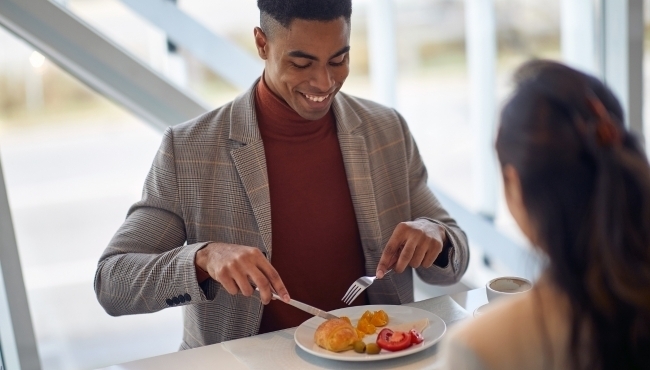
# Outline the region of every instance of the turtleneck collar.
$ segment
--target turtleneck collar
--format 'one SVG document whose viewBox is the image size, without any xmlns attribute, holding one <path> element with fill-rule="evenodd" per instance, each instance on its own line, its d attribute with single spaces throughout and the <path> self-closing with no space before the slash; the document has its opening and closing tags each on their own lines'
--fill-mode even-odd
<svg viewBox="0 0 650 370">
<path fill-rule="evenodd" d="M 319 137 L 326 134 L 331 129 L 335 129 L 335 121 L 332 109 L 323 117 L 317 120 L 308 120 L 302 117 L 294 110 L 282 99 L 273 93 L 264 81 L 264 75 L 257 84 L 255 91 L 255 104 L 260 132 L 263 138 L 268 138 L 294 141 L 307 140 Z"/>
</svg>

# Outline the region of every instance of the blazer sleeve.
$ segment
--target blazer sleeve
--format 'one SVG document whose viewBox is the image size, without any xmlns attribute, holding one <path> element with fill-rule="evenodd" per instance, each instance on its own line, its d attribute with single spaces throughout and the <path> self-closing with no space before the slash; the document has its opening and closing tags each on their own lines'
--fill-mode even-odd
<svg viewBox="0 0 650 370">
<path fill-rule="evenodd" d="M 463 230 L 458 226 L 456 222 L 441 205 L 427 184 L 428 174 L 415 142 L 403 117 L 398 114 L 404 134 L 409 178 L 409 189 L 412 220 L 425 219 L 440 225 L 445 229 L 447 239 L 450 244 L 448 251 L 448 263 L 443 268 L 435 264 L 428 268 L 417 268 L 416 272 L 421 279 L 429 284 L 446 285 L 458 282 L 467 269 L 469 258 L 469 251 L 467 237 Z"/>
<path fill-rule="evenodd" d="M 197 282 L 194 261 L 196 252 L 208 243 L 185 245 L 186 235 L 177 183 L 172 129 L 168 128 L 165 132 L 159 149 L 146 179 L 141 200 L 133 205 L 129 210 L 126 219 L 112 239 L 100 258 L 95 276 L 94 287 L 98 300 L 107 313 L 113 316 L 155 312 L 167 307 L 198 303 L 209 300 Z"/>
</svg>

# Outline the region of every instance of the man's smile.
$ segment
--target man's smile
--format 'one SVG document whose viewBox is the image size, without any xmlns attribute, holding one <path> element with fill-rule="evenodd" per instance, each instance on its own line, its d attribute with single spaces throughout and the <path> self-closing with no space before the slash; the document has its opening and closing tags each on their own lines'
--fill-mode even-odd
<svg viewBox="0 0 650 370">
<path fill-rule="evenodd" d="M 331 94 L 323 95 L 313 95 L 301 93 L 304 96 L 308 99 L 314 102 L 322 102 L 328 98 Z"/>
</svg>

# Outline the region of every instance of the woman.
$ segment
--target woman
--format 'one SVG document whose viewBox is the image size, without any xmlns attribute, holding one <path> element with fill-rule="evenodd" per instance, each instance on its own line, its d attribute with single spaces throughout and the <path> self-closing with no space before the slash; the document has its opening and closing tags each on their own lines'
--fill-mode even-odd
<svg viewBox="0 0 650 370">
<path fill-rule="evenodd" d="M 516 73 L 516 90 L 502 111 L 496 147 L 501 165 L 508 207 L 518 225 L 531 242 L 548 257 L 545 272 L 531 291 L 513 299 L 500 302 L 483 316 L 454 328 L 442 346 L 440 355 L 448 369 L 650 369 L 650 169 L 645 155 L 634 138 L 625 128 L 621 106 L 608 88 L 595 78 L 554 62 L 534 61 L 526 64 Z"/>
</svg>

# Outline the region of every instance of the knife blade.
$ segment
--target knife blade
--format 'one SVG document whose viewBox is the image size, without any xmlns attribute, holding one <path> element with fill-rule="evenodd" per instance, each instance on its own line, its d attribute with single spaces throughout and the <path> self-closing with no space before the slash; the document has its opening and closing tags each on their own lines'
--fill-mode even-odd
<svg viewBox="0 0 650 370">
<path fill-rule="evenodd" d="M 327 319 L 338 319 L 339 317 L 304 303 L 292 299 L 287 303 L 303 311 L 322 318 Z M 285 303 L 276 293 L 272 292 L 273 299 L 278 300 Z M 255 289 L 259 291 L 258 287 Z"/>
</svg>

